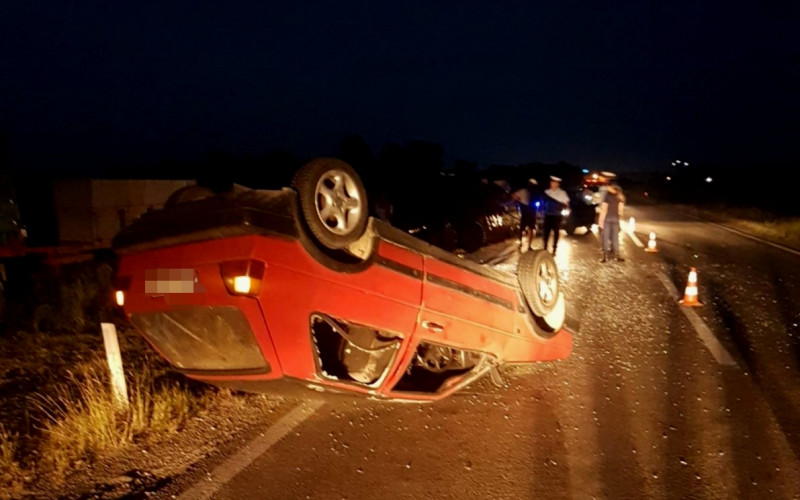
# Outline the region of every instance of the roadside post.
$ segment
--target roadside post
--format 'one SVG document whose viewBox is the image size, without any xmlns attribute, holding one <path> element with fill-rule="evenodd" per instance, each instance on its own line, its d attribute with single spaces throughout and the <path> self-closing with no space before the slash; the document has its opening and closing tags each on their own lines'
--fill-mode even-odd
<svg viewBox="0 0 800 500">
<path fill-rule="evenodd" d="M 112 389 L 115 401 L 117 405 L 120 409 L 128 409 L 128 396 L 121 355 L 116 328 L 113 323 L 101 323 L 101 327 L 109 370 L 110 372 Z"/>
</svg>

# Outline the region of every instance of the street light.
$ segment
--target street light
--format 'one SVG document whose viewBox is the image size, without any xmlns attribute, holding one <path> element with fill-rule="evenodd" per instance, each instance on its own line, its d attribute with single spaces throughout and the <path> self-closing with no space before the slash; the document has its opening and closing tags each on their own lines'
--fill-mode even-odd
<svg viewBox="0 0 800 500">
<path fill-rule="evenodd" d="M 666 179 L 667 181 L 671 181 L 672 180 L 671 176 L 667 176 Z"/>
<path fill-rule="evenodd" d="M 710 183 L 714 180 L 710 177 L 708 177 L 705 179 L 707 183 Z"/>
</svg>

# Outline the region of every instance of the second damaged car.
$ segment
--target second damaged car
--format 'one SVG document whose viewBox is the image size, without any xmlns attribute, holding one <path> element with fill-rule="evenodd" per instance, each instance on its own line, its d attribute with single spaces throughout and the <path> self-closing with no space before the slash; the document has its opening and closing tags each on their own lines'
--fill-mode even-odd
<svg viewBox="0 0 800 500">
<path fill-rule="evenodd" d="M 554 260 L 546 252 L 530 252 L 521 258 L 518 278 L 465 260 L 368 216 L 366 193 L 357 173 L 348 164 L 336 159 L 316 159 L 305 165 L 296 175 L 291 187 L 278 191 L 238 189 L 222 196 L 196 189 L 175 194 L 165 208 L 145 214 L 115 238 L 115 248 L 120 256 L 116 296 L 133 325 L 174 368 L 187 376 L 216 385 L 257 392 L 279 392 L 293 388 L 356 394 L 377 399 L 423 401 L 443 398 L 503 364 L 560 360 L 571 354 L 572 337 L 564 328 L 565 305 Z"/>
</svg>

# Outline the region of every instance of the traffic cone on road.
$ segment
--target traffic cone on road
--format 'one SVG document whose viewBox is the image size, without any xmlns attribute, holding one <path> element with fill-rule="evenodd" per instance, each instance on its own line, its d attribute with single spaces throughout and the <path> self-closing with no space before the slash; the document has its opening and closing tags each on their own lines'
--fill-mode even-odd
<svg viewBox="0 0 800 500">
<path fill-rule="evenodd" d="M 686 287 L 683 299 L 679 301 L 680 304 L 687 307 L 695 307 L 702 306 L 702 304 L 698 299 L 697 272 L 693 266 L 690 270 Z"/>
<path fill-rule="evenodd" d="M 654 253 L 658 252 L 656 240 L 656 236 L 655 232 L 651 232 L 649 236 L 649 240 L 646 248 L 645 249 L 646 252 Z"/>
</svg>

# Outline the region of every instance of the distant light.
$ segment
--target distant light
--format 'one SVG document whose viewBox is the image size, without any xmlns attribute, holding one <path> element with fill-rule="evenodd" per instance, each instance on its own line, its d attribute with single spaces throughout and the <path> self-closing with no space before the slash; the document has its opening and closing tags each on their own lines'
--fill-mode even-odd
<svg viewBox="0 0 800 500">
<path fill-rule="evenodd" d="M 589 173 L 589 170 L 587 169 L 582 169 L 582 173 L 587 174 Z"/>
<path fill-rule="evenodd" d="M 561 211 L 561 215 L 566 217 L 567 216 L 568 216 L 570 212 L 569 209 L 564 209 Z"/>
<path fill-rule="evenodd" d="M 679 165 L 681 162 L 680 160 L 676 160 L 676 161 Z"/>
<path fill-rule="evenodd" d="M 667 176 L 666 179 L 667 181 L 671 181 L 672 180 L 671 176 Z"/>
<path fill-rule="evenodd" d="M 538 207 L 536 208 L 540 207 L 540 202 L 538 201 L 536 202 L 535 203 L 535 207 Z"/>
<path fill-rule="evenodd" d="M 708 177 L 705 179 L 707 183 L 710 183 L 714 180 L 710 177 Z"/>
<path fill-rule="evenodd" d="M 592 178 L 595 180 L 598 179 L 598 174 L 594 173 L 596 174 L 593 174 Z"/>
<path fill-rule="evenodd" d="M 586 201 L 590 201 L 592 200 L 592 196 L 590 195 L 585 195 L 584 198 Z"/>
<path fill-rule="evenodd" d="M 688 162 L 684 162 L 685 167 L 686 166 L 689 166 L 689 163 Z"/>
<path fill-rule="evenodd" d="M 115 297 L 117 305 L 121 307 L 124 306 L 125 300 L 125 296 L 124 291 L 118 289 L 115 293 Z"/>
</svg>

